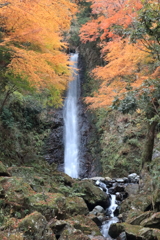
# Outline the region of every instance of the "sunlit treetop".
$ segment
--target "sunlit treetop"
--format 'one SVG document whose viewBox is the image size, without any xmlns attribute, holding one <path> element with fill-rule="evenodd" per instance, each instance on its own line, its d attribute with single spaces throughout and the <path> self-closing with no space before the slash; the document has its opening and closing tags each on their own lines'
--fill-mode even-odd
<svg viewBox="0 0 160 240">
<path fill-rule="evenodd" d="M 10 69 L 16 74 L 18 73 L 27 77 L 31 84 L 36 86 L 37 88 L 48 87 L 49 85 L 53 85 L 57 88 L 64 89 L 69 76 L 68 57 L 64 51 L 66 44 L 63 39 L 63 33 L 69 30 L 72 19 L 76 12 L 76 5 L 68 0 L 61 0 L 57 1 L 49 0 L 9 0 L 7 5 L 5 0 L 0 0 L 0 16 L 1 38 L 1 45 L 9 48 L 12 55 L 12 60 L 8 67 Z"/>
<path fill-rule="evenodd" d="M 100 80 L 100 88 L 95 92 L 93 97 L 87 97 L 85 102 L 89 103 L 92 108 L 111 106 L 115 97 L 123 98 L 128 91 L 131 91 L 139 88 L 141 93 L 143 92 L 143 85 L 146 80 L 152 81 L 153 79 L 157 80 L 160 76 L 159 66 L 160 62 L 160 5 L 158 0 L 146 1 L 148 0 L 118 0 L 115 1 L 111 0 L 87 0 L 92 3 L 91 7 L 94 18 L 82 26 L 80 35 L 82 42 L 97 41 L 97 45 L 101 48 L 101 55 L 105 63 L 105 66 L 95 68 L 92 72 L 95 79 Z M 152 85 L 152 91 L 155 89 Z"/>
</svg>

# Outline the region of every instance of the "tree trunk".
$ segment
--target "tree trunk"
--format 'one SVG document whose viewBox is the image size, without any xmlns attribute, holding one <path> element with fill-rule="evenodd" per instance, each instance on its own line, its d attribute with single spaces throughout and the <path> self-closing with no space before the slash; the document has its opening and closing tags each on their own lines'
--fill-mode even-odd
<svg viewBox="0 0 160 240">
<path fill-rule="evenodd" d="M 0 108 L 0 116 L 2 114 L 3 108 L 8 99 L 9 95 L 10 95 L 10 91 L 7 91 L 7 92 L 4 99 Z"/>
<path fill-rule="evenodd" d="M 12 89 L 9 89 L 6 93 L 5 97 L 0 107 L 0 114 L 1 116 L 4 106 L 6 103 L 10 95 L 15 91 L 16 91 L 15 85 L 14 85 L 10 88 Z"/>
<path fill-rule="evenodd" d="M 152 156 L 154 144 L 155 130 L 158 122 L 155 122 L 155 121 L 150 124 L 148 124 L 148 130 L 146 138 L 146 140 L 142 156 L 142 168 L 146 167 L 146 169 L 148 165 L 152 160 Z"/>
</svg>

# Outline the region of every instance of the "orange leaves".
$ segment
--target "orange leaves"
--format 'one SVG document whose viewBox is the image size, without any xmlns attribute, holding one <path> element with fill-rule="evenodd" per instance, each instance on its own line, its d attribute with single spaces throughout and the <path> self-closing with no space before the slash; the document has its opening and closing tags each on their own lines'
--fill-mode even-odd
<svg viewBox="0 0 160 240">
<path fill-rule="evenodd" d="M 95 26 L 94 28 L 97 27 L 97 30 L 94 29 L 94 36 L 98 38 L 100 36 L 101 41 L 102 40 L 106 40 L 104 39 L 112 37 L 117 37 L 117 34 L 112 27 L 116 25 L 120 25 L 124 27 L 128 27 L 131 23 L 136 15 L 137 10 L 141 9 L 142 5 L 140 0 L 115 0 L 117 1 L 109 0 L 89 0 L 87 1 L 92 3 L 91 9 L 92 7 L 92 12 L 93 14 L 97 14 L 97 18 L 91 22 L 93 22 L 94 22 Z M 91 41 L 93 41 L 91 23 L 90 21 L 83 26 L 82 26 L 80 35 L 82 42 Z"/>
<path fill-rule="evenodd" d="M 115 97 L 122 99 L 127 92 L 138 88 L 140 92 L 142 88 L 141 85 L 149 78 L 151 79 L 160 77 L 160 72 L 159 67 L 155 68 L 158 64 L 156 61 L 159 49 L 158 35 L 152 38 L 153 33 L 157 34 L 158 24 L 158 15 L 150 10 L 156 6 L 157 9 L 157 0 L 149 1 L 148 2 L 141 0 L 87 0 L 93 4 L 91 6 L 94 20 L 91 21 L 82 26 L 80 35 L 82 42 L 86 43 L 88 41 L 97 41 L 98 46 L 101 48 L 101 55 L 106 63 L 106 65 L 102 67 L 100 66 L 95 68 L 92 72 L 96 80 L 99 80 L 99 90 L 95 92 L 93 97 L 86 97 L 86 103 L 91 104 L 91 108 L 104 107 L 111 105 Z M 145 16 L 144 23 L 140 20 Z M 147 14 L 143 16 L 143 11 Z M 134 40 L 134 44 L 130 42 Z M 146 32 L 151 30 L 151 33 Z M 158 43 L 156 46 L 156 39 Z"/>
<path fill-rule="evenodd" d="M 109 51 L 105 57 L 104 58 L 104 59 L 109 61 L 109 62 L 105 67 L 97 68 L 93 71 L 96 77 L 99 78 L 111 80 L 117 76 L 129 75 L 136 71 L 137 67 L 138 64 L 143 62 L 144 57 L 147 57 L 147 53 L 145 53 L 141 50 L 139 49 L 143 49 L 142 43 L 138 43 L 134 45 L 130 44 L 129 45 L 128 39 L 122 40 L 118 39 L 120 40 L 110 42 L 107 47 Z"/>
<path fill-rule="evenodd" d="M 98 28 L 98 24 L 96 20 L 93 20 L 91 21 L 86 24 L 82 26 L 81 31 L 80 38 L 81 36 L 82 42 L 86 43 L 89 38 L 89 41 L 96 41 L 97 37 L 98 39 L 99 33 L 97 30 Z"/>
<path fill-rule="evenodd" d="M 110 50 L 104 58 L 110 62 L 106 66 L 102 67 L 98 67 L 93 70 L 94 77 L 102 80 L 99 88 L 98 93 L 95 93 L 93 98 L 86 98 L 86 102 L 91 104 L 91 107 L 95 108 L 100 107 L 105 107 L 111 105 L 115 97 L 118 96 L 123 99 L 123 95 L 128 91 L 128 87 L 133 90 L 141 86 L 144 81 L 148 78 L 149 71 L 145 62 L 148 57 L 148 53 L 143 51 L 144 47 L 141 42 L 137 42 L 135 45 L 129 44 L 128 39 L 123 40 L 119 40 L 110 42 L 105 50 Z"/>
<path fill-rule="evenodd" d="M 51 0 L 9 0 L 10 4 L 0 8 L 0 27 L 3 29 L 2 34 L 1 45 L 7 45 L 7 47 L 11 49 L 12 57 L 11 63 L 9 64 L 8 68 L 13 70 L 13 72 L 25 77 L 30 81 L 30 83 L 40 89 L 51 85 L 60 90 L 64 89 L 69 78 L 68 56 L 64 52 L 60 51 L 66 47 L 66 43 L 63 42 L 63 32 L 69 30 L 71 21 L 76 11 L 76 5 L 68 0 L 57 0 L 59 1 Z M 4 4 L 5 0 L 0 0 L 0 4 Z"/>
</svg>

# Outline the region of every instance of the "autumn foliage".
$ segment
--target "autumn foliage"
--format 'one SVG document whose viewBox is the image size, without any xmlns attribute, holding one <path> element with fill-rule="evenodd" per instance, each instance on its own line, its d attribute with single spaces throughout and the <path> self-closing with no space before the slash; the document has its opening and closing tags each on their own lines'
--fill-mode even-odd
<svg viewBox="0 0 160 240">
<path fill-rule="evenodd" d="M 76 6 L 68 0 L 61 0 L 57 1 L 49 0 L 11 0 L 6 4 L 6 0 L 0 0 L 0 15 L 1 37 L 1 46 L 7 46 L 12 56 L 12 60 L 8 66 L 8 71 L 11 71 L 28 79 L 31 85 L 32 85 L 38 89 L 54 87 L 56 89 L 62 90 L 66 87 L 66 83 L 68 80 L 69 73 L 68 68 L 68 56 L 66 55 L 64 50 L 66 46 L 63 37 L 64 32 L 69 31 L 71 20 L 76 11 Z"/>
<path fill-rule="evenodd" d="M 101 48 L 101 55 L 105 64 L 104 66 L 97 66 L 92 72 L 93 76 L 98 80 L 100 80 L 100 86 L 98 91 L 94 93 L 94 97 L 87 97 L 86 102 L 91 104 L 91 107 L 95 108 L 100 107 L 105 107 L 112 104 L 115 97 L 123 98 L 128 91 L 136 89 L 140 87 L 142 89 L 142 84 L 148 79 L 159 78 L 159 69 L 158 65 L 159 59 L 159 39 L 158 35 L 159 23 L 159 4 L 157 0 L 148 1 L 138 0 L 102 0 L 87 0 L 91 2 L 92 14 L 92 19 L 84 25 L 82 26 L 80 36 L 83 43 L 92 41 L 96 41 L 98 46 Z"/>
</svg>

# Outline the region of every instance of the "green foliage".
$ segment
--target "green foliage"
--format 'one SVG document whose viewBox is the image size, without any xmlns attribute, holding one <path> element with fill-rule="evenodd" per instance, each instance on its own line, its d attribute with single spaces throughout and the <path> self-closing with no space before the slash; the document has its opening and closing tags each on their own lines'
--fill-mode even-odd
<svg viewBox="0 0 160 240">
<path fill-rule="evenodd" d="M 5 158 L 9 165 L 15 162 L 20 163 L 24 163 L 35 160 L 41 157 L 43 153 L 43 147 L 45 139 L 49 134 L 48 128 L 50 127 L 49 121 L 45 118 L 41 118 L 41 115 L 44 110 L 40 102 L 34 97 L 30 95 L 24 96 L 18 92 L 15 92 L 10 98 L 8 102 L 4 108 L 3 108 L 0 120 L 0 156 L 2 160 Z M 7 159 L 12 159 L 12 162 L 8 162 Z"/>
<path fill-rule="evenodd" d="M 79 197 L 83 197 L 85 194 L 78 192 L 77 193 L 75 188 L 74 188 L 62 185 L 60 186 L 59 187 L 59 191 L 63 194 L 68 197 L 75 197 L 75 196 Z"/>
<path fill-rule="evenodd" d="M 139 140 L 135 138 L 133 139 L 129 139 L 128 142 L 130 145 L 140 148 L 141 145 L 140 140 Z"/>
<path fill-rule="evenodd" d="M 154 7 L 149 3 L 145 2 L 143 7 L 139 12 L 138 18 L 137 21 L 134 22 L 134 28 L 131 28 L 130 31 L 130 38 L 132 42 L 136 42 L 136 40 L 140 39 L 146 43 L 146 40 L 150 40 L 154 41 L 150 44 L 147 44 L 145 45 L 150 53 L 160 60 L 160 55 L 159 57 L 160 49 L 159 43 L 160 39 L 160 13 L 158 7 L 157 9 L 155 5 Z"/>
<path fill-rule="evenodd" d="M 69 44 L 70 42 L 71 47 L 75 46 L 77 47 L 81 44 L 80 41 L 79 32 L 81 25 L 85 24 L 90 18 L 91 8 L 90 9 L 91 3 L 84 1 L 80 1 L 79 4 L 79 10 L 77 14 L 76 15 L 76 20 L 73 21 L 72 24 L 70 32 Z"/>
<path fill-rule="evenodd" d="M 34 88 L 33 87 L 28 81 L 26 76 L 26 78 L 23 78 L 25 77 L 17 74 L 15 75 L 12 71 L 8 71 L 4 74 L 4 78 L 6 83 L 6 91 L 11 85 L 11 87 L 15 86 L 15 89 L 19 90 L 17 91 L 22 91 L 23 93 L 28 92 L 32 92 L 36 89 Z"/>
<path fill-rule="evenodd" d="M 80 11 L 77 13 L 77 17 L 79 25 L 81 26 L 81 25 L 86 23 L 91 17 L 91 7 L 90 9 L 91 4 L 90 2 L 82 1 L 80 1 L 79 6 Z"/>
<path fill-rule="evenodd" d="M 1 118 L 2 122 L 4 125 L 5 126 L 9 128 L 13 127 L 14 125 L 14 119 L 12 113 L 9 109 L 5 108 L 4 107 L 2 114 L 1 113 Z"/>
<path fill-rule="evenodd" d="M 127 113 L 133 113 L 137 108 L 137 101 L 135 97 L 134 92 L 130 92 L 132 93 L 127 94 L 125 98 L 122 100 L 116 99 L 114 100 L 112 108 L 115 109 L 117 109 L 124 114 Z"/>
<path fill-rule="evenodd" d="M 91 76 L 89 72 L 85 72 L 84 78 L 85 80 L 85 82 L 82 87 L 83 89 L 83 97 L 92 96 L 93 96 L 94 92 L 98 90 L 99 84 L 99 82 L 98 81 L 94 81 L 96 80 L 92 77 Z"/>
<path fill-rule="evenodd" d="M 49 89 L 45 89 L 44 93 L 43 93 L 45 97 L 46 94 L 46 98 L 43 99 L 45 99 L 44 104 L 44 105 L 53 106 L 56 108 L 60 107 L 61 106 L 62 106 L 63 101 L 61 97 L 62 93 L 62 90 L 58 89 L 53 86 L 49 86 L 51 87 Z"/>
</svg>

